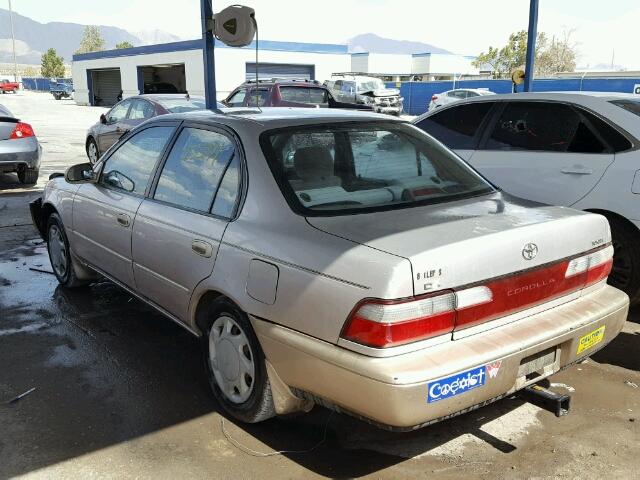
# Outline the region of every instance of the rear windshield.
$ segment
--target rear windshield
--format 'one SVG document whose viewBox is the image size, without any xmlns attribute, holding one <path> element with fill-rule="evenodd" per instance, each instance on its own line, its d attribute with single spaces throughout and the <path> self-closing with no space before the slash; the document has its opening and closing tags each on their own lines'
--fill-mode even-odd
<svg viewBox="0 0 640 480">
<path fill-rule="evenodd" d="M 161 99 L 157 100 L 159 104 L 163 106 L 167 110 L 172 113 L 180 113 L 192 111 L 205 109 L 206 105 L 204 99 L 196 99 L 192 98 L 190 99 L 184 98 L 177 98 L 173 99 Z"/>
<path fill-rule="evenodd" d="M 493 192 L 493 187 L 450 151 L 427 135 L 409 124 L 390 122 L 355 122 L 287 128 L 265 132 L 261 137 L 261 144 L 272 171 L 291 207 L 299 213 L 306 215 L 339 215 L 406 207 L 435 203 Z"/>
<path fill-rule="evenodd" d="M 626 100 L 613 100 L 609 102 L 620 107 L 640 117 L 640 100 L 630 100 L 624 99 Z"/>
</svg>

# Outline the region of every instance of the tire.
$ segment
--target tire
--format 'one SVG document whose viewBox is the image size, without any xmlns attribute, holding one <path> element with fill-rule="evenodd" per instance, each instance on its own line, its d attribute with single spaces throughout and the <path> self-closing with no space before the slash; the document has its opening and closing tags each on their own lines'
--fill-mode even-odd
<svg viewBox="0 0 640 480">
<path fill-rule="evenodd" d="M 628 294 L 632 305 L 636 305 L 640 303 L 640 249 L 637 248 L 640 241 L 640 233 L 623 219 L 608 217 L 612 233 L 612 238 L 614 249 L 614 261 L 612 271 L 609 277 L 609 284 L 623 291 Z"/>
<path fill-rule="evenodd" d="M 215 301 L 209 310 L 206 333 L 202 338 L 203 353 L 208 380 L 214 396 L 225 412 L 234 418 L 246 423 L 256 423 L 269 419 L 275 415 L 271 389 L 266 370 L 264 355 L 247 315 L 228 300 Z M 249 389 L 243 393 L 242 385 Z M 253 370 L 247 366 L 252 363 Z"/>
<path fill-rule="evenodd" d="M 96 141 L 90 136 L 86 144 L 86 149 L 87 157 L 89 158 L 89 162 L 93 165 L 99 160 L 100 156 Z M 91 153 L 95 151 L 95 154 Z"/>
<path fill-rule="evenodd" d="M 39 169 L 34 169 L 22 168 L 17 172 L 20 183 L 25 184 L 32 185 L 36 184 L 39 176 Z"/>
<path fill-rule="evenodd" d="M 52 213 L 47 220 L 46 241 L 47 239 L 47 249 L 52 266 L 53 272 L 60 284 L 67 288 L 75 288 L 86 285 L 86 281 L 77 278 L 73 266 L 73 261 L 71 256 L 69 244 L 64 227 L 61 219 L 57 213 Z"/>
</svg>

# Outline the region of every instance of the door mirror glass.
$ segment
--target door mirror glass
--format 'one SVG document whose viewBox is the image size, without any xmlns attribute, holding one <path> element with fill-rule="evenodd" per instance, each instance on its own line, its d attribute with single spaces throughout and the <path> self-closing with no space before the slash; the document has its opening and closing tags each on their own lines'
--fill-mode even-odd
<svg viewBox="0 0 640 480">
<path fill-rule="evenodd" d="M 95 183 L 97 176 L 93 170 L 91 163 L 83 163 L 69 167 L 65 173 L 65 180 L 69 183 Z"/>
<path fill-rule="evenodd" d="M 105 124 L 107 123 L 107 119 L 105 114 L 104 113 L 100 115 L 100 122 L 101 124 Z"/>
</svg>

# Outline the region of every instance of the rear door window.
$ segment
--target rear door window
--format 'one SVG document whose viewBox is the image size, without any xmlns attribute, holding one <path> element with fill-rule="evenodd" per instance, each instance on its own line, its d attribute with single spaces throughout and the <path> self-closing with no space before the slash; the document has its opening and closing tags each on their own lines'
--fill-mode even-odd
<svg viewBox="0 0 640 480">
<path fill-rule="evenodd" d="M 280 94 L 283 101 L 310 104 L 317 104 L 322 105 L 328 103 L 327 92 L 325 89 L 321 88 L 290 86 L 280 86 Z"/>
<path fill-rule="evenodd" d="M 476 102 L 448 108 L 441 111 L 424 119 L 416 124 L 420 128 L 453 149 L 472 149 L 476 148 L 477 142 L 477 133 L 482 123 L 494 104 L 493 102 Z"/>
<path fill-rule="evenodd" d="M 483 149 L 490 150 L 516 150 L 586 153 L 602 153 L 608 151 L 608 147 L 600 136 L 594 133 L 591 128 L 577 111 L 569 105 L 550 102 L 510 102 L 506 106 L 497 121 Z"/>
<path fill-rule="evenodd" d="M 255 89 L 250 90 L 248 99 L 247 100 L 247 106 L 264 106 L 268 105 L 269 101 L 270 94 L 270 90 L 265 88 Z"/>
<path fill-rule="evenodd" d="M 154 196 L 155 199 L 180 207 L 203 212 L 209 212 L 219 184 L 228 166 L 235 154 L 235 145 L 229 137 L 219 132 L 194 128 L 185 128 L 180 134 L 168 157 L 158 181 Z"/>
</svg>

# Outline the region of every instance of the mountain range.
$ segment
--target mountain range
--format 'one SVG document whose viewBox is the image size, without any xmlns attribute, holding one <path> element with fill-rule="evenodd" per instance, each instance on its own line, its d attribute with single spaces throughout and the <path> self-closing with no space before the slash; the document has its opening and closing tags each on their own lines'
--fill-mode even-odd
<svg viewBox="0 0 640 480">
<path fill-rule="evenodd" d="M 41 63 L 41 55 L 49 48 L 55 48 L 58 54 L 64 58 L 65 63 L 70 63 L 74 52 L 78 48 L 86 25 L 74 23 L 58 22 L 41 23 L 30 18 L 13 12 L 13 17 L 16 45 L 17 63 L 37 65 Z M 350 52 L 392 53 L 405 54 L 430 52 L 435 53 L 451 53 L 446 50 L 426 43 L 387 39 L 371 33 L 366 33 L 352 38 L 347 42 Z M 144 30 L 136 32 L 130 32 L 120 28 L 111 26 L 98 26 L 107 49 L 113 49 L 117 43 L 126 41 L 135 46 L 181 41 L 180 37 L 161 30 Z M 10 20 L 10 14 L 8 10 L 0 8 L 0 63 L 13 61 Z"/>
</svg>

